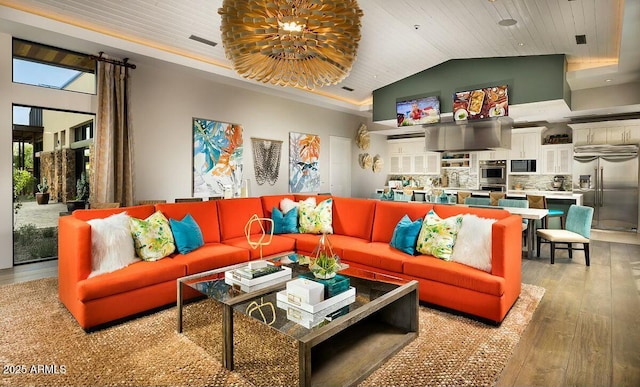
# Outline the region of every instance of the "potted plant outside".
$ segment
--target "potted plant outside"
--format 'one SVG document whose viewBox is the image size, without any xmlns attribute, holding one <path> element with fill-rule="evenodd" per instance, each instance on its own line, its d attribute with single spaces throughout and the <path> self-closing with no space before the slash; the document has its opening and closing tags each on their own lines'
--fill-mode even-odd
<svg viewBox="0 0 640 387">
<path fill-rule="evenodd" d="M 45 178 L 44 176 L 41 183 L 37 184 L 37 187 L 38 191 L 36 194 L 36 198 L 37 204 L 41 205 L 44 204 L 48 204 L 50 198 L 49 187 L 46 176 Z"/>
<path fill-rule="evenodd" d="M 86 206 L 86 202 L 89 197 L 89 183 L 84 172 L 83 171 L 80 177 L 76 183 L 76 200 L 67 200 L 67 206 L 68 212 L 72 212 L 78 209 L 84 209 Z"/>
</svg>

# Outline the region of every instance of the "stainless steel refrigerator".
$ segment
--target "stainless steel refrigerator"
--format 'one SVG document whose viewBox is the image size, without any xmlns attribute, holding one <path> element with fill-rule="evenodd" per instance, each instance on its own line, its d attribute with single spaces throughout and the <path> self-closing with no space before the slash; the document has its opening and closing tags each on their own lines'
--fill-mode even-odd
<svg viewBox="0 0 640 387">
<path fill-rule="evenodd" d="M 636 231 L 638 226 L 638 206 L 639 202 L 638 177 L 638 145 L 595 145 L 593 146 L 579 146 L 574 148 L 573 178 L 572 182 L 574 192 L 583 193 L 583 205 L 594 207 L 593 228 L 615 230 Z"/>
</svg>

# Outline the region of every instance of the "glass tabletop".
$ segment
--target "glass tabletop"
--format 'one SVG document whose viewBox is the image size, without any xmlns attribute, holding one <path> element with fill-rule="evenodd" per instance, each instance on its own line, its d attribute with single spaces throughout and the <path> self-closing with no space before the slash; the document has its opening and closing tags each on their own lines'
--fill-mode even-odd
<svg viewBox="0 0 640 387">
<path fill-rule="evenodd" d="M 245 263 L 203 273 L 195 278 L 185 279 L 183 283 L 213 299 L 232 306 L 235 311 L 249 316 L 294 339 L 298 339 L 340 317 L 365 306 L 372 301 L 409 282 L 402 278 L 353 267 L 346 268 L 338 272 L 339 276 L 348 278 L 349 289 L 330 298 L 329 302 L 316 305 L 320 310 L 305 309 L 286 297 L 286 282 L 299 277 L 312 278 L 308 266 L 297 263 L 297 255 L 293 253 L 283 256 L 268 259 L 276 265 L 281 265 L 291 270 L 291 279 L 287 277 L 262 289 L 246 291 L 225 278 L 225 273 L 245 267 L 249 264 Z M 330 304 L 325 308 L 320 306 Z"/>
</svg>

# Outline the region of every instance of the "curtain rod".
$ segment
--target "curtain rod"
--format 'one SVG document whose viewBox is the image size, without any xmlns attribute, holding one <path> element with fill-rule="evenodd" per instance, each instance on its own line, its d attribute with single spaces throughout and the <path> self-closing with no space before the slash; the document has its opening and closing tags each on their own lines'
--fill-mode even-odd
<svg viewBox="0 0 640 387">
<path fill-rule="evenodd" d="M 136 69 L 136 65 L 134 64 L 128 63 L 129 58 L 125 58 L 121 61 L 113 59 L 111 59 L 103 57 L 104 52 L 100 51 L 102 52 L 99 52 L 99 56 L 91 55 L 90 54 L 90 58 L 99 61 L 101 61 L 117 65 L 121 65 L 127 67 L 127 68 Z"/>
</svg>

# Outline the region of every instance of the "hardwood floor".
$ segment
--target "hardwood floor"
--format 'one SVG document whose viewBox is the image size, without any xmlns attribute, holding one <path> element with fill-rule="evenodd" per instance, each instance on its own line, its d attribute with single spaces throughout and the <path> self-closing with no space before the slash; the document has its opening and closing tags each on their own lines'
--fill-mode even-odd
<svg viewBox="0 0 640 387">
<path fill-rule="evenodd" d="M 569 260 L 565 251 L 558 252 L 554 266 L 549 264 L 549 247 L 544 245 L 540 258 L 523 259 L 523 282 L 544 287 L 547 292 L 498 381 L 498 386 L 571 386 L 640 386 L 640 273 L 640 245 L 637 238 L 624 235 L 620 239 L 608 233 L 602 240 L 591 240 L 591 267 L 585 267 L 583 252 L 575 252 L 573 260 Z M 57 260 L 21 266 L 0 271 L 0 285 L 25 281 L 57 275 Z M 618 243 L 614 241 L 623 240 L 627 243 Z"/>
</svg>

